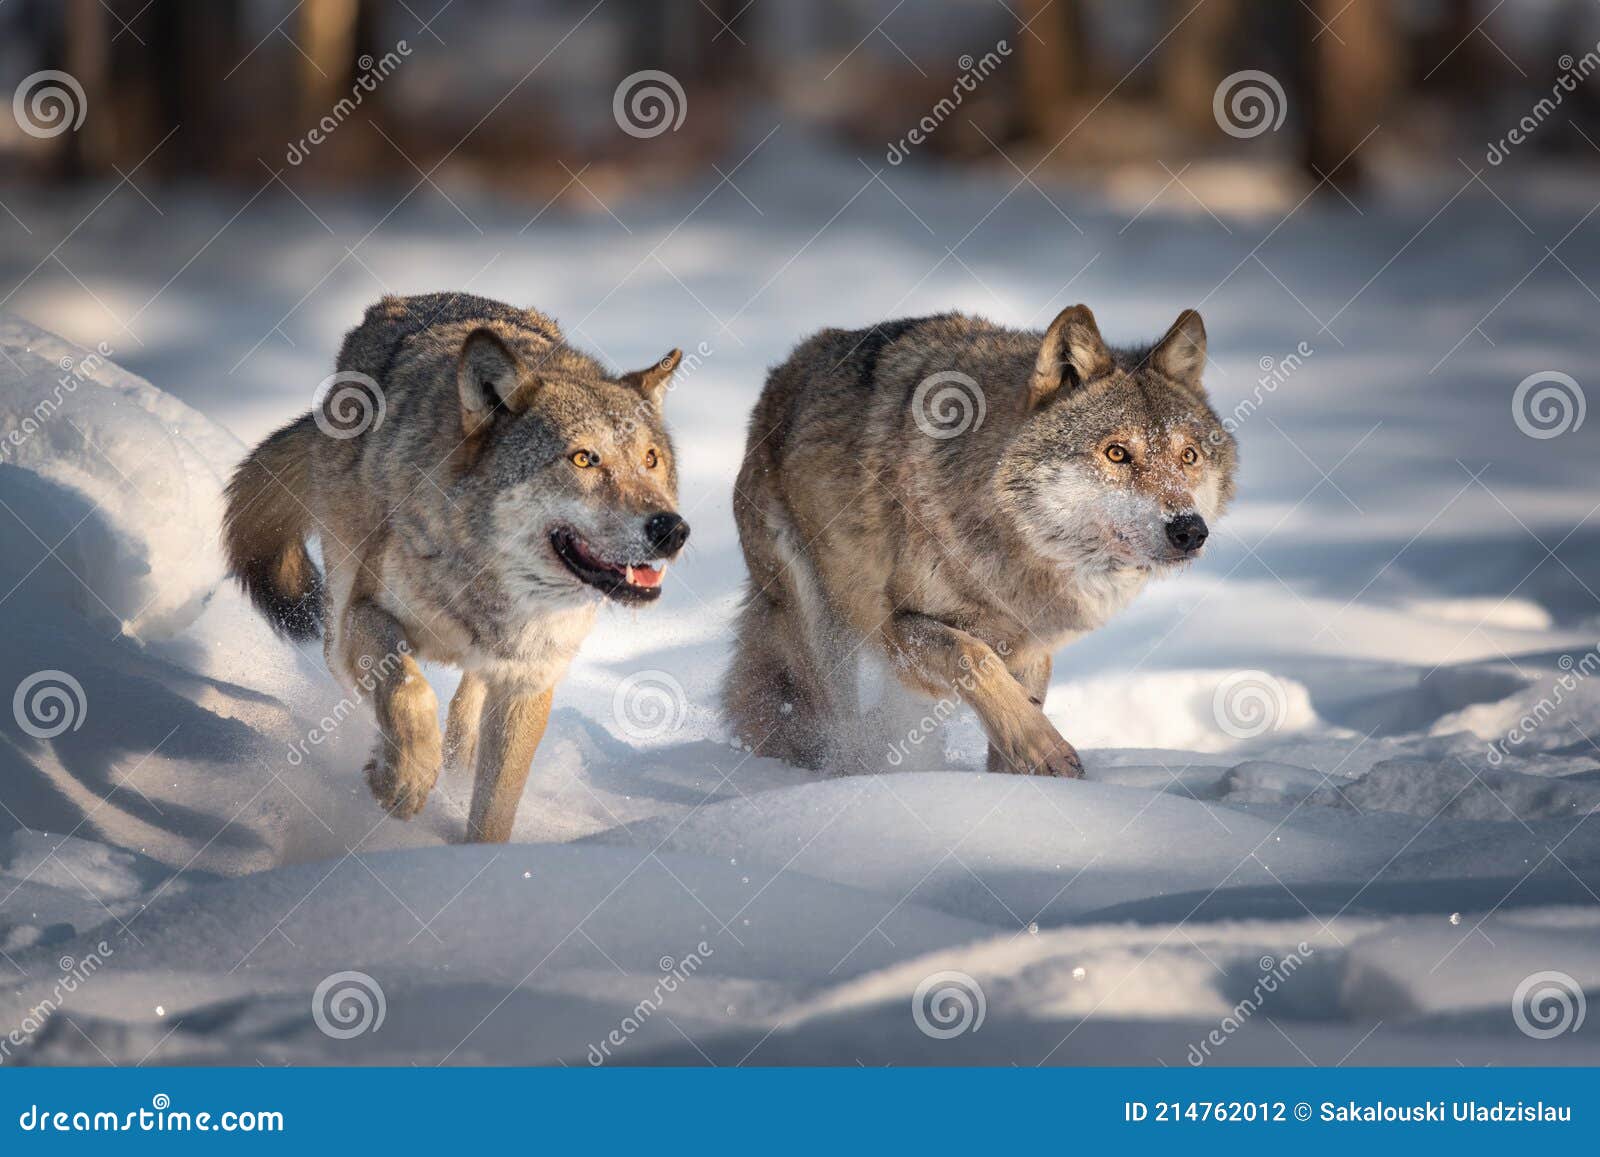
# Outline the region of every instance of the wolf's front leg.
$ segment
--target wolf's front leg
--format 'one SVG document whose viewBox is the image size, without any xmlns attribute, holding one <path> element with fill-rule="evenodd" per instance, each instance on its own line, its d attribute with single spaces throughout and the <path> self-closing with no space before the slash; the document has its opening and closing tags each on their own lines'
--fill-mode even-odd
<svg viewBox="0 0 1600 1157">
<path fill-rule="evenodd" d="M 1074 748 L 1060 735 L 1042 712 L 1042 689 L 1035 700 L 995 650 L 969 632 L 916 612 L 897 612 L 883 628 L 893 667 L 908 684 L 935 698 L 953 694 L 975 709 L 999 761 L 991 761 L 991 769 L 1080 779 L 1083 767 Z"/>
<path fill-rule="evenodd" d="M 342 619 L 344 627 L 339 639 L 340 657 L 351 677 L 371 694 L 382 738 L 364 771 L 376 800 L 398 819 L 409 819 L 421 811 L 437 779 L 443 761 L 437 719 L 437 698 L 410 653 L 399 621 L 368 599 L 353 601 Z"/>
<path fill-rule="evenodd" d="M 482 712 L 486 691 L 485 681 L 473 671 L 463 671 L 459 686 L 448 707 L 443 756 L 454 771 L 471 771 L 475 763 Z"/>
<path fill-rule="evenodd" d="M 1028 695 L 1031 703 L 1043 710 L 1052 669 L 1052 661 L 1048 653 L 1029 652 L 1024 654 L 1013 654 L 1005 657 L 1005 666 Z M 1013 765 L 1004 752 L 992 742 L 988 745 L 987 760 L 987 771 L 992 772 L 1026 772 L 1028 768 Z"/>
<path fill-rule="evenodd" d="M 553 696 L 553 687 L 538 692 L 521 685 L 489 684 L 479 732 L 476 776 L 468 821 L 468 840 L 475 842 L 506 842 L 511 834 L 516 810 L 529 773 L 532 759 L 546 727 Z"/>
</svg>

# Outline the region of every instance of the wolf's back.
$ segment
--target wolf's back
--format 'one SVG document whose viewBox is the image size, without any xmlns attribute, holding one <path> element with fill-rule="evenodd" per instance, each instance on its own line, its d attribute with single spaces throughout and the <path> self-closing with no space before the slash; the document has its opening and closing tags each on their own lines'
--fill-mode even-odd
<svg viewBox="0 0 1600 1157">
<path fill-rule="evenodd" d="M 308 413 L 263 440 L 240 464 L 226 488 L 223 539 L 231 571 L 249 597 L 277 631 L 295 640 L 317 638 L 322 628 L 322 581 L 305 543 L 313 521 L 308 506 L 312 452 L 319 434 L 312 415 Z"/>
</svg>

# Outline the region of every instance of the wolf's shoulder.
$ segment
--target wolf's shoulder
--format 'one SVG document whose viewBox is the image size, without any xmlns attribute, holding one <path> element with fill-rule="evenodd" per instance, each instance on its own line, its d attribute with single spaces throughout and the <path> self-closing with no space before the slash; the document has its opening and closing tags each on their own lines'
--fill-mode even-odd
<svg viewBox="0 0 1600 1157">
<path fill-rule="evenodd" d="M 410 296 L 388 295 L 367 308 L 360 324 L 346 334 L 338 360 L 339 369 L 360 371 L 384 382 L 403 355 L 412 359 L 453 357 L 466 330 L 485 325 L 514 340 L 518 338 L 543 348 L 565 344 L 556 321 L 535 310 L 516 307 L 490 299 L 462 293 L 431 293 Z"/>
<path fill-rule="evenodd" d="M 880 385 L 880 368 L 890 353 L 934 350 L 988 327 L 987 321 L 952 312 L 888 320 L 863 328 L 823 328 L 800 343 L 779 369 L 795 371 L 813 383 L 825 380 L 837 386 L 853 388 L 870 393 Z"/>
<path fill-rule="evenodd" d="M 387 295 L 369 307 L 361 326 L 406 333 L 466 324 L 497 324 L 515 329 L 531 330 L 552 342 L 562 342 L 561 330 L 555 320 L 534 309 L 519 307 L 495 300 L 465 293 L 436 292 L 416 295 Z"/>
</svg>

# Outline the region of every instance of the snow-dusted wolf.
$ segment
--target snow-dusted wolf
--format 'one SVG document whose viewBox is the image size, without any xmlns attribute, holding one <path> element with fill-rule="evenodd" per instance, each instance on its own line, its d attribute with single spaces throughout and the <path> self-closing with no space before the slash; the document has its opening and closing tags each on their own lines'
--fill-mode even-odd
<svg viewBox="0 0 1600 1157">
<path fill-rule="evenodd" d="M 989 740 L 989 769 L 1078 778 L 1081 760 L 1042 711 L 1054 649 L 1105 622 L 1158 572 L 1196 557 L 1234 490 L 1235 444 L 1203 393 L 1206 333 L 1198 312 L 1184 311 L 1160 342 L 1138 349 L 1109 349 L 1089 309 L 1079 304 L 1061 312 L 1044 333 L 1015 331 L 957 314 L 891 322 L 858 331 L 824 330 L 801 344 L 769 377 L 752 419 L 732 505 L 750 574 L 723 702 L 736 736 L 755 752 L 816 768 L 850 760 L 837 747 L 857 708 L 856 657 L 875 653 L 911 691 L 935 698 L 952 696 L 974 707 Z"/>
<path fill-rule="evenodd" d="M 659 597 L 665 561 L 680 552 L 690 531 L 677 512 L 674 452 L 659 410 L 680 351 L 641 371 L 616 376 L 565 343 L 555 322 L 539 313 L 467 295 L 384 297 L 345 338 L 334 375 L 310 412 L 267 438 L 239 466 L 228 487 L 224 537 L 233 572 L 260 610 L 285 634 L 303 640 L 323 631 L 329 668 L 369 690 L 382 736 L 365 773 L 377 801 L 400 819 L 420 812 L 447 756 L 461 767 L 477 766 L 467 834 L 472 840 L 505 841 L 550 709 L 554 687 L 589 630 L 602 600 L 641 605 Z M 418 658 L 453 664 L 463 671 L 441 745 L 435 696 L 418 667 Z M 321 578 L 305 544 L 319 536 L 327 577 Z"/>
</svg>

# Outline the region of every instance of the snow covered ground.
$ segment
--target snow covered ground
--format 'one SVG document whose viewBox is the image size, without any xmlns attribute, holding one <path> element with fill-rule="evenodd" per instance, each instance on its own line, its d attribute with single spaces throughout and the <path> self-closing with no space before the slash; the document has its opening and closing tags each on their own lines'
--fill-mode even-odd
<svg viewBox="0 0 1600 1157">
<path fill-rule="evenodd" d="M 580 198 L 535 212 L 457 191 L 355 200 L 265 184 L 222 194 L 121 186 L 70 196 L 6 196 L 15 216 L 0 263 L 0 610 L 5 614 L 0 723 L 0 1059 L 7 1063 L 1287 1063 L 1600 1063 L 1600 1038 L 1581 1013 L 1600 971 L 1600 622 L 1599 423 L 1532 407 L 1547 386 L 1578 407 L 1594 371 L 1600 233 L 1592 187 L 1460 172 L 1351 208 L 1334 198 L 1215 217 L 1176 183 L 1098 195 L 989 175 L 874 172 L 780 130 L 725 182 L 637 202 Z M 1201 564 L 1148 590 L 1117 622 L 1060 654 L 1046 710 L 1087 757 L 1085 783 L 983 775 L 981 734 L 965 715 L 897 772 L 824 779 L 729 747 L 713 702 L 741 569 L 727 498 L 763 369 L 809 330 L 958 307 L 1035 327 L 1080 299 L 1114 341 L 1153 338 L 1185 305 L 1201 307 L 1212 339 L 1209 388 L 1242 444 L 1241 499 Z M 308 406 L 343 332 L 377 294 L 443 287 L 540 305 L 612 365 L 643 364 L 674 343 L 700 357 L 670 398 L 694 540 L 656 609 L 608 613 L 560 692 L 509 847 L 460 847 L 469 784 L 447 778 L 417 821 L 383 820 L 359 774 L 374 732 L 309 650 L 276 641 L 223 581 L 214 537 L 220 482 L 246 445 Z"/>
</svg>

